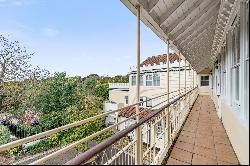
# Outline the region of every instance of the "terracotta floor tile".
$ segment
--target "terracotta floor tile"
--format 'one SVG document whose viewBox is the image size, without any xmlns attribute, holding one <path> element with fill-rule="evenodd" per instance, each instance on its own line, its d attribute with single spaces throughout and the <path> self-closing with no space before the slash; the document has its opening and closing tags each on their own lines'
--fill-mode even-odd
<svg viewBox="0 0 250 166">
<path fill-rule="evenodd" d="M 180 134 L 180 136 L 184 136 L 194 138 L 196 137 L 196 134 L 194 132 L 182 131 Z"/>
<path fill-rule="evenodd" d="M 173 158 L 169 158 L 167 164 L 168 165 L 192 165 L 175 159 Z"/>
<path fill-rule="evenodd" d="M 239 164 L 239 162 L 237 158 L 234 153 L 217 152 L 217 160 L 233 164 Z"/>
<path fill-rule="evenodd" d="M 204 135 L 197 133 L 196 134 L 196 139 L 199 139 L 204 138 Z M 207 139 L 212 140 L 215 138 L 211 135 L 210 136 L 206 136 Z"/>
<path fill-rule="evenodd" d="M 176 142 L 175 147 L 181 149 L 192 153 L 194 149 L 194 144 L 190 144 L 185 142 L 179 142 L 181 141 L 178 142 L 177 140 L 177 144 Z"/>
<path fill-rule="evenodd" d="M 196 143 L 195 142 L 195 138 L 191 137 L 186 137 L 182 135 L 182 137 L 181 135 L 178 139 L 178 141 L 187 143 L 192 144 Z"/>
<path fill-rule="evenodd" d="M 219 166 L 220 165 L 234 165 L 236 164 L 229 163 L 222 161 L 217 160 Z M 236 165 L 238 165 L 237 163 Z"/>
<path fill-rule="evenodd" d="M 212 136 L 213 134 L 213 132 L 211 131 L 201 130 L 197 130 L 197 134 L 204 135 L 204 137 L 207 136 Z"/>
<path fill-rule="evenodd" d="M 213 134 L 214 137 L 228 137 L 225 131 L 224 132 L 220 132 L 214 131 Z"/>
<path fill-rule="evenodd" d="M 201 146 L 202 147 L 214 149 L 215 147 L 214 146 L 214 142 L 210 140 L 211 141 L 209 141 L 204 138 L 204 140 L 196 140 L 195 142 L 195 146 Z"/>
<path fill-rule="evenodd" d="M 188 127 L 184 127 L 183 130 L 186 131 L 196 133 L 196 129 Z"/>
<path fill-rule="evenodd" d="M 191 164 L 192 157 L 192 153 L 176 148 L 174 148 L 171 153 L 170 157 L 180 161 L 185 162 Z"/>
<path fill-rule="evenodd" d="M 169 159 L 168 164 L 174 165 L 178 164 L 179 165 L 189 164 L 198 165 L 206 165 L 210 164 L 212 165 L 217 164 L 224 165 L 239 164 L 238 160 L 231 145 L 226 132 L 222 123 L 217 114 L 216 109 L 213 102 L 209 96 L 199 96 L 185 123 L 183 128 L 171 154 Z"/>
<path fill-rule="evenodd" d="M 216 159 L 216 153 L 215 149 L 212 149 L 198 146 L 194 146 L 194 152 L 195 154 L 203 156 L 209 158 Z"/>
<path fill-rule="evenodd" d="M 231 146 L 231 144 L 228 138 L 226 137 L 221 136 L 223 137 L 214 137 L 214 140 L 215 144 L 222 144 L 226 145 Z"/>
<path fill-rule="evenodd" d="M 217 165 L 217 160 L 213 159 L 200 156 L 195 154 L 194 156 L 193 154 L 192 165 Z"/>
<path fill-rule="evenodd" d="M 197 134 L 195 140 L 195 142 L 208 142 L 214 145 L 214 137 L 210 136 L 203 137 L 205 136 L 203 135 Z"/>
<path fill-rule="evenodd" d="M 220 144 L 216 144 L 215 142 L 215 146 L 216 152 L 222 152 L 220 153 L 225 152 L 225 153 L 228 152 L 231 153 L 229 152 L 234 152 L 232 147 L 228 145 Z"/>
</svg>

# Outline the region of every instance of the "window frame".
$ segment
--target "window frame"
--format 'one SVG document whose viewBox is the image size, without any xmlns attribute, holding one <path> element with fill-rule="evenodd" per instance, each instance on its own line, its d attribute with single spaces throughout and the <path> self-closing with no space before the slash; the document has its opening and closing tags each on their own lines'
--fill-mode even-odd
<svg viewBox="0 0 250 166">
<path fill-rule="evenodd" d="M 147 100 L 146 105 L 146 107 L 150 107 L 151 109 L 152 105 L 152 99 L 148 97 L 145 99 Z M 150 105 L 147 104 L 150 103 Z"/>
<path fill-rule="evenodd" d="M 140 75 L 140 86 L 144 86 L 144 75 Z"/>
<path fill-rule="evenodd" d="M 140 97 L 139 100 L 139 102 L 143 102 L 138 105 L 141 107 L 145 106 L 144 105 L 144 97 Z"/>
<path fill-rule="evenodd" d="M 136 78 L 136 77 L 137 76 L 133 75 L 131 77 L 131 86 L 136 86 L 136 81 L 137 83 Z"/>
<path fill-rule="evenodd" d="M 200 86 L 203 87 L 209 87 L 210 85 L 210 76 L 208 75 L 201 75 L 200 78 Z M 205 82 L 209 84 L 207 85 L 203 85 L 202 82 Z M 205 78 L 203 77 L 208 77 L 208 80 L 204 79 L 201 78 Z"/>
<path fill-rule="evenodd" d="M 151 74 L 146 74 L 146 86 L 148 87 L 152 87 L 153 85 L 153 75 Z M 148 79 L 148 77 L 151 77 L 151 79 Z M 147 84 L 150 83 L 151 83 L 151 85 Z"/>
<path fill-rule="evenodd" d="M 128 106 L 129 102 L 129 96 L 124 96 L 125 101 L 125 105 L 126 103 Z"/>
<path fill-rule="evenodd" d="M 161 86 L 161 77 L 160 73 L 154 73 L 153 76 L 153 86 Z M 159 79 L 156 79 L 157 78 Z"/>
<path fill-rule="evenodd" d="M 233 108 L 235 106 L 238 111 L 240 107 L 240 94 L 241 96 L 240 90 L 240 86 L 241 82 L 240 78 L 241 70 L 241 66 L 240 61 L 241 63 L 240 47 L 240 43 L 239 45 L 240 39 L 240 32 L 239 19 L 233 26 L 231 32 L 232 35 L 230 36 L 232 37 L 231 42 L 231 68 L 230 66 L 231 72 L 231 84 L 232 94 L 231 98 Z M 237 17 L 239 16 L 235 16 Z M 235 18 L 237 19 L 239 18 Z M 238 80 L 238 84 L 237 82 Z"/>
</svg>

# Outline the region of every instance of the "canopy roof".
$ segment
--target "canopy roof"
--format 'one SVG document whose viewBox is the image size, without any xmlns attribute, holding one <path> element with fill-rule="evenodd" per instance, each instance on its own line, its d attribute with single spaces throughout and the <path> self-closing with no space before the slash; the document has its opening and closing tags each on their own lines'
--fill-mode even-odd
<svg viewBox="0 0 250 166">
<path fill-rule="evenodd" d="M 180 51 L 181 53 L 198 73 L 199 72 L 206 68 L 211 68 L 214 62 L 215 62 L 220 51 L 221 46 L 224 44 L 226 33 L 229 27 L 235 19 L 236 14 L 239 9 L 240 0 L 121 0 L 136 16 L 137 14 L 136 6 L 141 5 L 141 21 L 147 26 L 160 38 L 165 42 L 169 40 L 171 49 L 175 51 Z"/>
</svg>

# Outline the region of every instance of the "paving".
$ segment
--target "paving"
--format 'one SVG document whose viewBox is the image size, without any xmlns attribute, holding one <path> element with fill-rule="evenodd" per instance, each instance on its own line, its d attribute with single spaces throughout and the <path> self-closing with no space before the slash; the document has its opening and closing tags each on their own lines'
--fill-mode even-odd
<svg viewBox="0 0 250 166">
<path fill-rule="evenodd" d="M 167 162 L 167 165 L 239 165 L 239 162 L 232 147 L 228 137 L 221 121 L 218 117 L 214 104 L 210 97 L 211 96 L 199 96 L 193 107 L 181 132 Z"/>
</svg>

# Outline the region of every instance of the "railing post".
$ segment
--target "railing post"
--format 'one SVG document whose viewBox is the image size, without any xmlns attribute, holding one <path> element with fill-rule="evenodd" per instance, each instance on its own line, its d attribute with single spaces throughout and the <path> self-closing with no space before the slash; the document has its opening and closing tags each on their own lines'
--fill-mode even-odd
<svg viewBox="0 0 250 166">
<path fill-rule="evenodd" d="M 186 77 L 186 62 L 187 62 L 185 58 L 185 80 L 184 78 L 185 84 L 185 94 L 187 93 L 186 84 L 186 80 L 187 82 Z"/>
<path fill-rule="evenodd" d="M 137 104 L 140 100 L 140 7 L 138 4 L 137 9 L 137 83 L 136 102 Z M 136 165 L 142 165 L 142 149 L 141 132 L 141 126 L 140 126 L 136 128 L 136 140 L 135 151 L 136 149 L 135 159 Z M 140 105 L 136 105 L 136 114 L 138 114 L 140 113 L 139 106 Z M 138 115 L 136 118 L 137 123 L 139 123 L 140 119 L 140 116 Z"/>
<path fill-rule="evenodd" d="M 189 87 L 193 86 L 192 85 L 191 82 L 190 78 L 191 80 L 191 69 L 192 71 L 191 66 L 189 62 Z M 191 109 L 191 107 L 190 102 L 191 104 L 190 99 L 190 93 L 188 94 L 188 98 L 189 112 Z"/>
<path fill-rule="evenodd" d="M 195 87 L 194 84 L 194 68 L 193 71 L 193 89 Z"/>
<path fill-rule="evenodd" d="M 169 103 L 169 91 L 170 87 L 169 83 L 170 81 L 169 82 L 170 63 L 169 59 L 170 54 L 169 45 L 169 39 L 167 42 L 167 103 Z M 168 143 L 170 146 L 171 136 L 171 130 L 170 115 L 170 110 L 168 106 L 167 110 L 168 118 Z"/>
<path fill-rule="evenodd" d="M 180 60 L 181 62 L 180 52 L 179 53 L 179 98 L 181 95 L 181 73 Z M 180 117 L 179 116 L 181 112 L 181 103 L 179 100 L 178 108 L 179 106 L 179 110 L 177 116 L 177 125 L 179 128 L 179 122 L 178 122 Z"/>
<path fill-rule="evenodd" d="M 179 61 L 178 59 L 179 63 L 179 97 L 181 93 L 181 91 L 180 93 L 181 87 L 181 75 L 180 62 L 181 60 L 180 55 L 180 51 L 179 53 L 179 58 L 178 56 Z"/>
<path fill-rule="evenodd" d="M 184 78 L 185 76 L 184 80 L 184 84 L 185 94 L 187 93 L 187 86 L 186 88 L 187 85 L 186 80 L 187 82 L 186 75 L 186 66 L 187 62 L 186 64 L 187 61 L 185 57 L 185 69 Z M 187 112 L 186 113 L 187 107 L 186 109 L 187 105 L 187 96 L 185 96 L 185 116 Z"/>
</svg>

